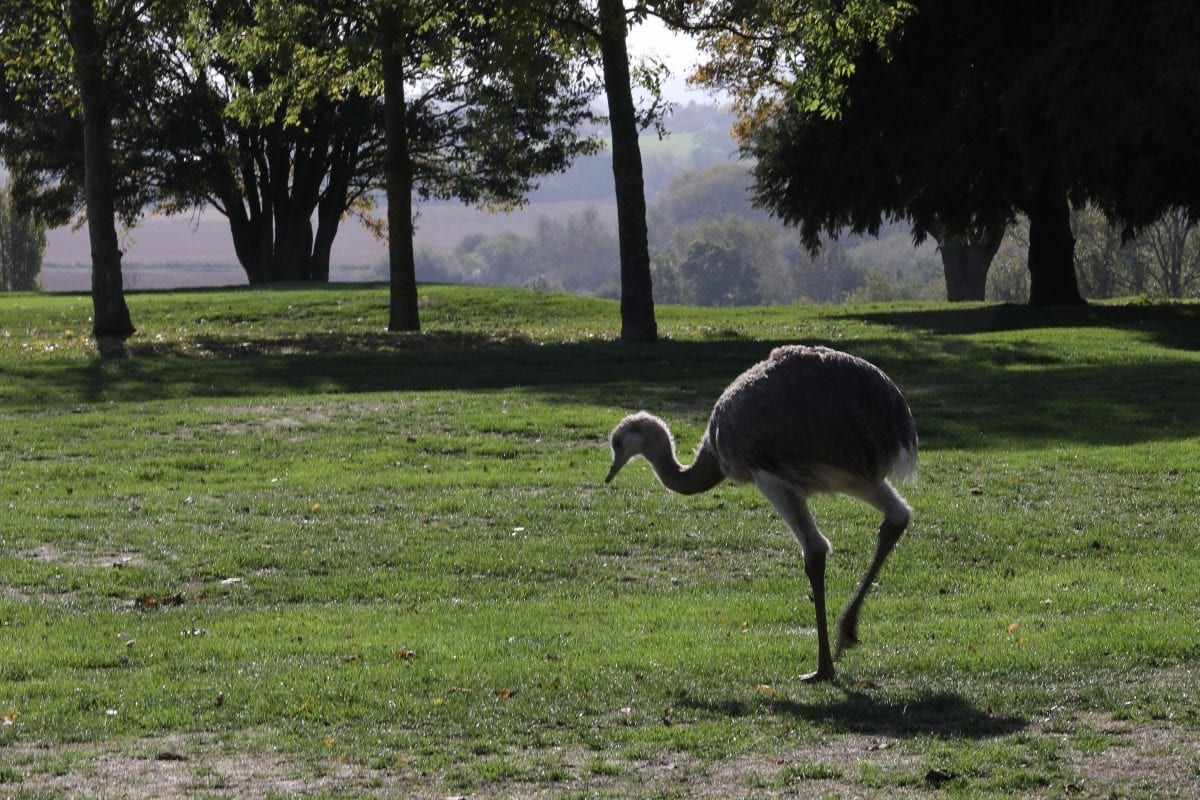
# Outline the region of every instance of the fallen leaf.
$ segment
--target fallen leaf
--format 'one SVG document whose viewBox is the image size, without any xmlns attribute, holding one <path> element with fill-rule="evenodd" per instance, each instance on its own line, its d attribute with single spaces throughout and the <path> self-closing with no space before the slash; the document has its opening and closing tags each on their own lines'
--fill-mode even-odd
<svg viewBox="0 0 1200 800">
<path fill-rule="evenodd" d="M 502 688 L 494 691 L 494 694 L 501 699 L 509 699 L 517 694 L 518 690 L 510 688 Z"/>
<path fill-rule="evenodd" d="M 147 594 L 142 594 L 137 597 L 134 602 L 135 607 L 144 608 L 153 608 L 158 606 L 159 604 L 158 598 Z"/>
<path fill-rule="evenodd" d="M 321 504 L 319 503 L 314 503 L 311 508 L 311 511 L 314 513 L 320 510 L 321 508 Z"/>
<path fill-rule="evenodd" d="M 1007 627 L 1007 633 L 1014 633 L 1020 629 L 1020 624 L 1014 622 Z"/>
<path fill-rule="evenodd" d="M 780 695 L 772 686 L 764 684 L 755 685 L 755 690 L 761 693 L 770 695 L 774 699 L 779 699 Z"/>
<path fill-rule="evenodd" d="M 395 660 L 410 661 L 415 658 L 416 654 L 415 651 L 402 649 L 395 651 L 394 656 Z"/>
</svg>

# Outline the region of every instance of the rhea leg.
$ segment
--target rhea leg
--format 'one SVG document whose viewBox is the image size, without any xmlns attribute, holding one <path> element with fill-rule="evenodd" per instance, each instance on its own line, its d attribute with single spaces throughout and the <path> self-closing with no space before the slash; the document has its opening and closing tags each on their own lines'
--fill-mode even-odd
<svg viewBox="0 0 1200 800">
<path fill-rule="evenodd" d="M 818 666 L 816 671 L 801 676 L 804 682 L 831 681 L 836 677 L 829 640 L 825 596 L 825 568 L 826 556 L 832 550 L 828 540 L 820 533 L 808 508 L 804 494 L 768 476 L 756 476 L 755 483 L 789 525 L 802 548 L 805 564 L 805 571 L 812 589 L 818 640 Z"/>
<path fill-rule="evenodd" d="M 885 561 L 904 532 L 911 519 L 911 509 L 890 484 L 885 479 L 877 484 L 859 487 L 849 492 L 881 511 L 885 515 L 878 531 L 875 555 L 856 592 L 838 622 L 838 636 L 837 649 L 839 653 L 858 644 L 857 631 L 858 617 L 863 602 Z"/>
</svg>

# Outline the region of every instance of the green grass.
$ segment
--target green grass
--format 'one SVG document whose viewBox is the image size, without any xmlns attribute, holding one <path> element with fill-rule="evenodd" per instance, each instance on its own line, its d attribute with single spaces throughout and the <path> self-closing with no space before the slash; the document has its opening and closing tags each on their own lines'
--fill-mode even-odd
<svg viewBox="0 0 1200 800">
<path fill-rule="evenodd" d="M 660 345 L 615 344 L 616 304 L 517 291 L 427 286 L 423 335 L 384 334 L 385 289 L 345 287 L 134 294 L 129 300 L 138 331 L 127 358 L 98 359 L 87 336 L 87 297 L 0 296 L 0 746 L 0 784 L 36 797 L 51 776 L 106 751 L 151 756 L 165 736 L 194 754 L 282 752 L 297 774 L 334 775 L 347 764 L 368 776 L 349 788 L 369 797 L 377 784 L 502 793 L 507 785 L 651 796 L 671 789 L 643 778 L 644 764 L 675 754 L 703 767 L 782 753 L 842 736 L 898 741 L 910 763 L 825 763 L 764 772 L 765 787 L 832 778 L 860 787 L 926 786 L 926 770 L 945 770 L 944 790 L 971 796 L 1060 792 L 1075 779 L 1063 752 L 1100 753 L 1111 739 L 1075 715 L 1200 729 L 1197 512 L 1200 493 L 1200 305 L 1125 305 L 1061 311 L 919 305 L 721 310 L 660 308 Z M 606 487 L 607 433 L 622 414 L 642 407 L 664 415 L 688 452 L 724 384 L 780 342 L 825 343 L 874 360 L 906 389 L 922 436 L 922 477 L 903 489 L 917 515 L 863 611 L 860 648 L 844 657 L 839 686 L 805 686 L 796 677 L 816 665 L 813 617 L 797 546 L 754 488 L 727 486 L 691 499 L 665 493 L 642 463 Z M 854 500 L 818 498 L 813 509 L 836 550 L 829 563 L 830 606 L 839 611 L 871 556 L 875 512 Z M 195 778 L 212 792 L 221 775 Z"/>
</svg>

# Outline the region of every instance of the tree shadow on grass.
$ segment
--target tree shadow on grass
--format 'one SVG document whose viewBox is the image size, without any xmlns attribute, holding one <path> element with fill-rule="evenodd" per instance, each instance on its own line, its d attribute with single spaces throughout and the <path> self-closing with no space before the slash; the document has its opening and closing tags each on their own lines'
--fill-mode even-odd
<svg viewBox="0 0 1200 800">
<path fill-rule="evenodd" d="M 1192 351 L 1200 350 L 1200 303 L 1153 304 L 1095 305 L 1049 309 L 1009 304 L 924 310 L 847 313 L 842 318 L 923 331 L 942 336 L 958 336 L 989 332 L 1063 328 L 1112 328 L 1144 336 L 1163 347 Z"/>
<path fill-rule="evenodd" d="M 752 340 L 664 341 L 654 345 L 632 346 L 606 342 L 540 344 L 526 337 L 448 331 L 411 335 L 375 334 L 316 334 L 293 337 L 199 337 L 183 343 L 131 344 L 130 358 L 0 363 L 0 405 L 10 410 L 68 408 L 91 404 L 180 399 L 447 391 L 459 392 L 513 390 L 547 402 L 610 407 L 616 412 L 644 409 L 662 413 L 671 422 L 703 423 L 715 399 L 734 377 L 784 342 Z M 1049 346 L 1034 342 L 989 342 L 954 336 L 921 338 L 883 335 L 838 344 L 878 364 L 901 384 L 913 408 L 924 449 L 1127 444 L 1200 436 L 1200 415 L 1195 415 L 1193 387 L 1200 384 L 1200 365 L 1193 360 L 1164 358 L 1138 363 L 1072 364 Z"/>
<path fill-rule="evenodd" d="M 979 739 L 1008 735 L 1025 729 L 1027 721 L 1017 717 L 999 716 L 978 708 L 959 695 L 947 692 L 921 693 L 898 699 L 886 699 L 861 691 L 839 687 L 843 694 L 839 699 L 804 701 L 789 698 L 751 702 L 733 699 L 705 699 L 684 692 L 677 700 L 677 706 L 719 716 L 742 717 L 768 710 L 773 713 L 824 726 L 839 732 L 900 738 L 918 735 L 930 735 L 944 738 Z"/>
</svg>

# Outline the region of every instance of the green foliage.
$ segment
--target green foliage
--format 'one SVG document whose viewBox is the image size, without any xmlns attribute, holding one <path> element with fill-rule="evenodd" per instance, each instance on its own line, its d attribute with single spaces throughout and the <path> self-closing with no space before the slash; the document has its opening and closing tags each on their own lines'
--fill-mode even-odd
<svg viewBox="0 0 1200 800">
<path fill-rule="evenodd" d="M 648 212 L 648 226 L 651 239 L 655 245 L 662 246 L 670 242 L 675 232 L 706 220 L 722 220 L 732 214 L 750 221 L 766 221 L 767 213 L 753 206 L 751 190 L 752 177 L 743 163 L 719 163 L 700 169 L 684 170 L 675 175 L 656 197 Z"/>
<path fill-rule="evenodd" d="M 1200 73 L 1194 34 L 1200 30 L 1200 15 L 1192 3 L 1171 2 L 1144 9 L 1135 4 L 1109 3 L 1085 7 L 1031 2 L 1014 4 L 920 0 L 887 47 L 864 47 L 843 69 L 817 61 L 812 69 L 846 75 L 839 114 L 811 103 L 800 82 L 767 120 L 757 126 L 751 145 L 760 200 L 799 228 L 809 249 L 844 230 L 873 233 L 887 219 L 911 220 L 918 240 L 927 235 L 965 237 L 1007 226 L 1022 212 L 1031 220 L 1032 303 L 1077 303 L 1070 238 L 1065 223 L 1069 203 L 1097 202 L 1126 234 L 1150 224 L 1173 206 L 1200 214 L 1200 160 L 1190 143 L 1200 130 L 1200 104 L 1179 77 Z M 1129 98 L 1121 113 L 1113 114 L 1114 97 Z"/>
<path fill-rule="evenodd" d="M 10 185 L 0 186 L 0 291 L 28 291 L 39 289 L 38 276 L 41 269 L 46 240 L 44 228 L 31 215 L 22 213 L 14 204 Z"/>
<path fill-rule="evenodd" d="M 81 0 L 8 0 L 0 5 L 0 155 L 14 173 L 13 191 L 22 207 L 30 208 L 48 225 L 62 225 L 83 209 L 84 201 L 81 90 L 74 71 L 77 52 L 68 21 L 71 4 Z M 112 117 L 113 137 L 113 198 L 118 214 L 131 225 L 146 206 L 159 199 L 159 180 L 162 174 L 160 117 L 169 104 L 171 88 L 163 73 L 181 16 L 179 0 L 89 0 L 88 7 L 93 9 L 103 55 L 88 62 L 104 89 L 104 103 Z"/>
<path fill-rule="evenodd" d="M 599 89 L 598 82 L 578 60 L 572 42 L 540 16 L 541 10 L 524 3 L 464 3 L 449 11 L 442 3 L 407 3 L 393 10 L 386 3 L 376 9 L 368 1 L 363 12 L 395 29 L 404 64 L 406 82 L 420 90 L 408 99 L 407 124 L 417 193 L 424 198 L 450 199 L 496 207 L 519 205 L 541 173 L 561 171 L 575 155 L 596 151 L 598 141 L 580 134 L 579 128 L 594 119 L 589 103 Z"/>
<path fill-rule="evenodd" d="M 776 227 L 761 221 L 750 220 L 735 214 L 729 214 L 720 219 L 703 218 L 690 227 L 677 230 L 676 239 L 659 271 L 674 270 L 678 277 L 667 283 L 678 287 L 676 297 L 664 296 L 665 301 L 708 306 L 758 305 L 774 299 L 785 300 L 794 297 L 794 289 L 785 283 L 787 276 L 780 247 L 780 236 Z"/>
<path fill-rule="evenodd" d="M 668 3 L 674 17 L 699 34 L 700 45 L 711 59 L 700 67 L 694 77 L 699 83 L 731 93 L 740 117 L 739 132 L 747 140 L 782 106 L 794 105 L 828 120 L 839 116 L 846 102 L 846 85 L 855 73 L 857 59 L 868 48 L 887 54 L 905 19 L 912 13 L 915 5 L 907 0 L 856 0 L 829 2 L 822 0 L 726 0 L 707 4 Z"/>
</svg>

